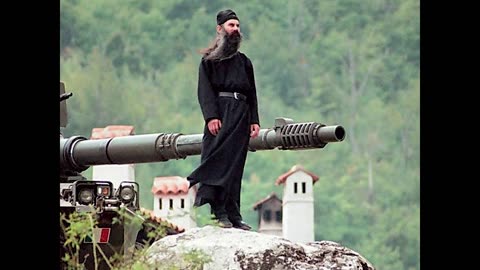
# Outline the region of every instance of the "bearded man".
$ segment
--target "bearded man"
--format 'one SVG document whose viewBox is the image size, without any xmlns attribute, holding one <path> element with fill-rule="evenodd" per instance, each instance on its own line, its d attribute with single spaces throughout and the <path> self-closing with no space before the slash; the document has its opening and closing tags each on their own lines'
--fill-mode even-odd
<svg viewBox="0 0 480 270">
<path fill-rule="evenodd" d="M 242 38 L 239 19 L 233 10 L 228 9 L 219 12 L 217 16 L 216 37 L 210 46 L 200 51 L 203 55 L 199 67 L 198 87 L 197 91 L 198 99 L 205 122 L 201 156 L 201 163 L 187 178 L 190 182 L 190 187 L 200 182 L 194 205 L 198 207 L 208 203 L 219 225 L 225 228 L 238 228 L 250 231 L 250 226 L 244 222 L 240 213 L 240 202 L 241 184 L 250 138 L 254 138 L 259 135 L 260 125 L 258 113 L 257 97 L 253 66 L 251 60 L 243 53 L 239 49 Z"/>
</svg>

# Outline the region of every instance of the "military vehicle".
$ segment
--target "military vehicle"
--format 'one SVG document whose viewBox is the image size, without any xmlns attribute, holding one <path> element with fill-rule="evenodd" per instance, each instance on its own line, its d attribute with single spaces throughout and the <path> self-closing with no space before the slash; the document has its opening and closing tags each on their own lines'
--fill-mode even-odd
<svg viewBox="0 0 480 270">
<path fill-rule="evenodd" d="M 137 212 L 139 209 L 138 186 L 136 182 L 128 181 L 122 182 L 118 188 L 114 188 L 112 184 L 108 179 L 95 180 L 86 180 L 81 173 L 93 165 L 149 163 L 184 159 L 189 156 L 201 154 L 201 150 L 203 134 L 161 133 L 144 134 L 93 140 L 80 136 L 73 136 L 65 139 L 60 133 L 60 204 L 62 213 L 69 213 L 87 211 L 95 211 L 98 223 L 96 230 L 92 236 L 98 236 L 83 242 L 80 247 L 81 257 L 88 256 L 84 264 L 87 269 L 94 269 L 94 243 L 108 257 L 114 254 L 122 254 L 127 257 L 136 245 L 144 244 L 146 240 L 153 241 L 146 237 L 148 231 L 154 226 L 159 226 L 160 222 L 154 218 L 146 218 Z M 315 122 L 305 122 L 297 123 L 288 118 L 276 118 L 272 128 L 261 129 L 258 137 L 250 140 L 249 151 L 272 150 L 300 150 L 324 148 L 328 143 L 344 141 L 345 131 L 341 125 L 327 125 Z M 67 121 L 66 100 L 73 95 L 65 92 L 64 83 L 60 83 L 60 120 L 62 127 L 66 126 Z M 114 223 L 113 220 L 118 217 L 119 208 L 125 210 L 131 218 L 139 220 L 141 222 L 130 222 Z M 107 262 L 101 261 L 98 269 L 109 268 Z M 65 253 L 64 240 L 61 236 L 61 255 Z M 173 225 L 167 233 L 172 234 L 176 232 Z"/>
</svg>

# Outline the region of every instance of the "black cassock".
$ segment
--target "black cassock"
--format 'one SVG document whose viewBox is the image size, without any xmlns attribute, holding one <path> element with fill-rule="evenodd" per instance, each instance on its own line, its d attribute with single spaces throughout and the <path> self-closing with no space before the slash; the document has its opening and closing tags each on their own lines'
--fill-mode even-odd
<svg viewBox="0 0 480 270">
<path fill-rule="evenodd" d="M 241 181 L 247 154 L 250 135 L 250 124 L 259 123 L 257 100 L 253 66 L 249 58 L 241 52 L 237 52 L 232 57 L 221 60 L 202 60 L 199 67 L 198 98 L 205 122 L 203 139 L 202 144 L 201 163 L 187 178 L 190 182 L 190 186 L 200 183 L 194 206 L 200 206 L 210 201 L 225 201 L 225 207 L 230 218 L 241 220 L 240 209 L 240 201 Z M 218 134 L 214 137 L 208 129 L 207 124 L 209 120 L 214 118 L 220 119 L 222 124 Z M 247 96 L 246 101 L 228 97 L 219 97 L 218 92 L 237 92 Z"/>
</svg>

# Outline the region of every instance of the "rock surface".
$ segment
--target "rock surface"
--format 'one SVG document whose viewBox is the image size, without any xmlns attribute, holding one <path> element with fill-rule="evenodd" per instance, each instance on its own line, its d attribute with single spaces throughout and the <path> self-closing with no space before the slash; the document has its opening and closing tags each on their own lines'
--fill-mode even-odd
<svg viewBox="0 0 480 270">
<path fill-rule="evenodd" d="M 147 251 L 147 257 L 149 262 L 156 265 L 163 265 L 167 264 L 176 265 L 179 269 L 228 270 L 307 270 L 311 269 L 326 270 L 375 270 L 372 264 L 355 251 L 330 241 L 317 241 L 306 244 L 294 243 L 284 238 L 250 231 L 245 231 L 233 228 L 225 229 L 209 225 L 204 227 L 190 229 L 183 233 L 165 237 L 154 243 Z M 212 261 L 199 268 L 194 268 L 190 260 L 186 259 L 185 254 L 194 252 L 199 251 Z"/>
</svg>

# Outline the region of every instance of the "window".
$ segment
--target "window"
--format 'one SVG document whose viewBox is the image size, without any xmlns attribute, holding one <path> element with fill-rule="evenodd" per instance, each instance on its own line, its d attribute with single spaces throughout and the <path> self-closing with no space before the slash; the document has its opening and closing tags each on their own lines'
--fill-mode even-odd
<svg viewBox="0 0 480 270">
<path fill-rule="evenodd" d="M 263 217 L 265 221 L 270 221 L 271 219 L 271 210 L 265 210 L 263 214 Z"/>
<path fill-rule="evenodd" d="M 185 203 L 183 197 L 181 200 L 181 207 L 182 209 L 185 208 Z"/>
<path fill-rule="evenodd" d="M 173 208 L 173 199 L 170 199 L 169 202 L 169 207 L 171 211 Z"/>
<path fill-rule="evenodd" d="M 282 220 L 282 212 L 281 210 L 277 210 L 275 213 L 275 217 L 277 222 L 281 222 Z"/>
<path fill-rule="evenodd" d="M 302 193 L 306 193 L 306 182 L 302 182 Z"/>
<path fill-rule="evenodd" d="M 159 208 L 161 211 L 162 207 L 162 198 L 157 199 L 159 200 Z"/>
<path fill-rule="evenodd" d="M 296 195 L 297 191 L 297 182 L 295 182 L 294 185 L 294 192 Z"/>
</svg>

